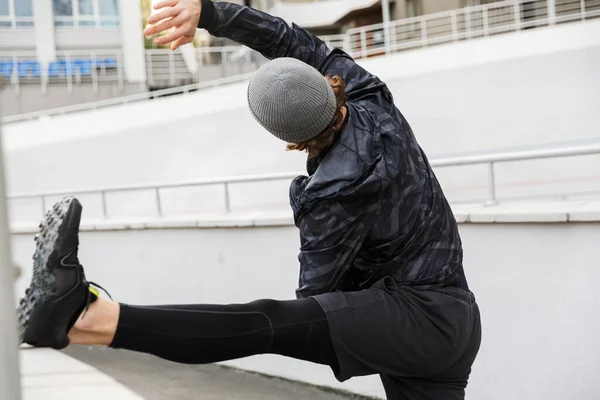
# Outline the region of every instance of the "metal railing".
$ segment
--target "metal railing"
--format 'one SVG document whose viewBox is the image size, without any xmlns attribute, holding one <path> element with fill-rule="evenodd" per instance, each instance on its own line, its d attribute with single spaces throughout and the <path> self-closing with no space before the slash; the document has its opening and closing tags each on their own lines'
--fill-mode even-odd
<svg viewBox="0 0 600 400">
<path fill-rule="evenodd" d="M 388 26 L 380 24 L 350 29 L 346 33 L 344 50 L 355 58 L 363 58 L 386 53 L 385 38 L 389 34 L 389 52 L 397 52 L 403 50 L 459 41 L 568 22 L 582 20 L 600 16 L 600 0 L 508 0 L 415 17 L 391 22 Z"/>
<path fill-rule="evenodd" d="M 46 93 L 49 85 L 65 85 L 69 92 L 73 91 L 74 84 L 90 83 L 94 91 L 98 91 L 100 82 L 115 83 L 121 91 L 125 82 L 123 55 L 121 50 L 96 50 L 92 51 L 56 51 L 56 61 L 52 62 L 47 65 L 41 65 L 37 60 L 37 54 L 33 51 L 20 51 L 0 52 L 0 74 L 7 80 L 8 86 L 13 88 L 18 95 L 23 85 L 39 85 L 40 93 Z"/>
<path fill-rule="evenodd" d="M 385 54 L 386 50 L 385 34 L 389 35 L 387 51 L 394 53 L 404 50 L 472 39 L 509 32 L 535 28 L 572 21 L 584 20 L 600 16 L 600 0 L 508 0 L 395 21 L 386 26 L 379 24 L 350 29 L 345 34 L 320 37 L 331 46 L 341 48 L 357 59 Z M 233 65 L 237 62 L 242 65 L 245 57 L 253 57 L 253 52 L 242 46 L 231 46 L 220 48 L 198 48 L 197 53 L 198 61 L 201 66 L 195 77 L 184 70 L 177 72 L 173 62 L 175 55 L 168 55 L 166 65 L 162 67 L 162 71 L 151 71 L 156 68 L 152 62 L 149 66 L 149 80 L 157 80 L 155 72 L 165 76 L 169 82 L 176 86 L 180 75 L 184 83 L 186 79 L 197 82 L 211 79 L 210 67 L 216 68 L 221 77 L 237 73 L 235 67 L 228 72 L 224 72 L 224 67 L 205 60 L 222 60 Z M 109 104 L 118 105 L 129 101 L 119 98 L 99 102 L 100 106 L 90 102 L 84 106 L 78 105 L 59 109 L 13 116 L 5 120 L 6 123 L 22 121 L 41 116 L 49 116 L 108 106 Z M 168 94 L 184 93 L 190 91 L 190 85 L 173 88 Z M 216 79 L 210 86 L 228 83 L 230 79 Z M 161 52 L 169 52 L 169 50 L 149 50 L 151 59 Z M 152 91 L 139 95 L 151 99 L 157 97 Z M 230 58 L 240 54 L 243 57 L 236 60 Z M 10 80 L 13 85 L 18 84 L 14 77 Z M 248 69 L 253 70 L 254 66 L 250 65 Z M 203 83 L 198 88 L 205 87 Z"/>
<path fill-rule="evenodd" d="M 226 212 L 232 212 L 230 192 L 230 186 L 237 183 L 246 183 L 269 182 L 292 179 L 303 173 L 279 173 L 275 174 L 258 175 L 198 180 L 160 184 L 149 184 L 89 189 L 80 189 L 69 191 L 59 191 L 39 193 L 15 194 L 7 196 L 10 201 L 35 199 L 39 200 L 39 209 L 43 216 L 49 204 L 47 199 L 71 195 L 99 195 L 101 200 L 102 218 L 109 219 L 107 195 L 120 192 L 152 191 L 156 215 L 160 217 L 164 216 L 163 203 L 161 194 L 165 189 L 188 188 L 219 185 L 223 187 L 223 204 Z M 554 148 L 537 148 L 524 150 L 504 151 L 488 154 L 477 154 L 435 159 L 430 161 L 431 166 L 435 168 L 452 167 L 474 165 L 487 165 L 488 169 L 487 190 L 487 200 L 484 205 L 497 205 L 495 165 L 500 163 L 553 158 L 593 155 L 600 154 L 600 142 L 590 144 L 578 144 Z"/>
<path fill-rule="evenodd" d="M 262 55 L 244 46 L 213 46 L 195 48 L 195 61 L 198 68 L 194 73 L 189 69 L 181 52 L 174 52 L 169 49 L 152 49 L 146 50 L 146 62 L 149 86 L 154 88 L 159 87 L 172 87 L 184 84 L 203 82 L 245 74 L 255 71 L 267 61 Z"/>
</svg>

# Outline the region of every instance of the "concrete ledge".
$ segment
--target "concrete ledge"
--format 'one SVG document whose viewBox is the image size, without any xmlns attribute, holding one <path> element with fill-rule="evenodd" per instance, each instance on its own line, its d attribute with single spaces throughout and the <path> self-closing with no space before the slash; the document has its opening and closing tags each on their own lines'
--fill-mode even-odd
<svg viewBox="0 0 600 400">
<path fill-rule="evenodd" d="M 580 201 L 510 202 L 489 206 L 478 204 L 465 204 L 452 206 L 455 216 L 459 224 L 520 223 L 558 223 L 581 222 L 600 222 L 600 200 L 584 200 Z M 154 216 L 131 218 L 114 218 L 106 220 L 83 220 L 81 227 L 81 231 L 111 231 L 134 230 L 167 229 L 202 229 L 267 227 L 290 226 L 294 225 L 294 220 L 291 211 L 279 210 L 275 211 L 260 211 L 167 216 L 159 217 Z M 29 222 L 27 223 L 13 223 L 11 226 L 13 234 L 29 234 L 38 232 L 37 223 Z"/>
<path fill-rule="evenodd" d="M 143 400 L 142 398 L 110 377 L 83 363 L 54 350 L 46 349 L 22 348 L 19 353 L 20 357 L 23 394 L 23 400 L 34 400 L 38 399 L 57 400 L 83 399 L 88 400 Z"/>
</svg>

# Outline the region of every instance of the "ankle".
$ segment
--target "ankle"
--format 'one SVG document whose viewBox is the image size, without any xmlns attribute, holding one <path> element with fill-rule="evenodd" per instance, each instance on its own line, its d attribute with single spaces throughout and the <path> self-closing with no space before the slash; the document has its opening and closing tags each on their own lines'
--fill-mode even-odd
<svg viewBox="0 0 600 400">
<path fill-rule="evenodd" d="M 69 333 L 69 339 L 72 344 L 105 345 L 110 345 L 114 338 L 118 323 L 120 312 L 120 303 L 100 298 L 89 306 L 89 310 L 81 315 Z"/>
</svg>

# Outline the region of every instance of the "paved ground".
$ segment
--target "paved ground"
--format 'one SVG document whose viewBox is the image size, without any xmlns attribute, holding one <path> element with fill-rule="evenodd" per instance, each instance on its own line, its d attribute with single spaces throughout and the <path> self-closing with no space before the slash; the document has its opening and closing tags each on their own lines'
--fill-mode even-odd
<svg viewBox="0 0 600 400">
<path fill-rule="evenodd" d="M 23 400 L 144 400 L 142 396 L 137 394 L 112 378 L 88 365 L 51 349 L 37 349 L 24 347 L 19 352 L 21 364 L 21 374 L 22 396 Z"/>
<path fill-rule="evenodd" d="M 147 400 L 196 400 L 200 398 L 204 400 L 311 400 L 347 400 L 351 398 L 357 399 L 360 397 L 351 397 L 324 391 L 320 389 L 292 382 L 212 365 L 190 366 L 173 363 L 148 355 L 119 350 L 70 346 L 65 353 L 103 372 L 135 392 Z"/>
</svg>

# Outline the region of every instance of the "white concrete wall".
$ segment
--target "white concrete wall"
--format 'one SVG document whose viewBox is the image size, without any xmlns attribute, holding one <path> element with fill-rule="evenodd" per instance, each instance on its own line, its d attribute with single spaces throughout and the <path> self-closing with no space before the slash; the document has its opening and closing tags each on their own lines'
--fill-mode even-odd
<svg viewBox="0 0 600 400">
<path fill-rule="evenodd" d="M 483 324 L 483 342 L 467 392 L 467 399 L 503 400 L 508 399 L 538 400 L 597 399 L 600 393 L 600 382 L 597 378 L 600 367 L 600 348 L 597 343 L 600 326 L 600 293 L 597 289 L 600 273 L 596 263 L 600 257 L 600 223 L 508 224 L 460 224 L 464 244 L 466 274 L 481 308 Z M 246 302 L 261 298 L 290 299 L 294 297 L 298 273 L 297 254 L 299 243 L 297 229 L 292 226 L 226 229 L 167 229 L 85 232 L 81 233 L 81 260 L 86 268 L 88 278 L 102 284 L 119 301 L 137 304 L 210 303 L 229 303 Z M 342 385 L 337 383 L 328 368 L 275 356 L 259 356 L 231 362 L 236 366 L 322 385 L 337 387 L 368 395 L 384 396 L 377 377 L 353 379 Z M 34 247 L 33 234 L 16 234 L 13 240 L 14 257 L 19 264 L 28 269 Z M 27 271 L 17 284 L 17 293 L 23 293 L 31 274 Z"/>
<path fill-rule="evenodd" d="M 388 57 L 370 59 L 361 63 L 385 80 L 393 90 L 396 102 L 413 127 L 420 142 L 430 157 L 458 153 L 568 141 L 584 141 L 598 139 L 600 88 L 600 19 L 576 23 L 407 52 Z M 283 144 L 271 138 L 253 119 L 246 107 L 246 82 L 191 94 L 35 122 L 7 125 L 6 133 L 9 192 L 20 192 L 168 181 L 243 174 L 303 170 L 304 155 L 285 153 Z M 559 183 L 565 192 L 600 191 L 600 157 L 583 157 L 576 160 L 552 160 L 498 165 L 499 197 L 551 194 Z M 437 171 L 449 197 L 454 201 L 485 197 L 485 167 L 465 167 Z"/>
</svg>

